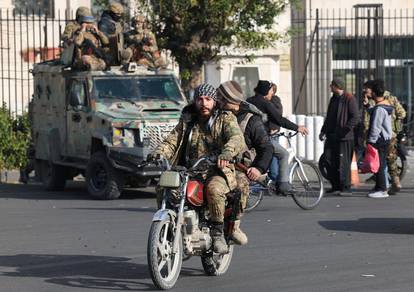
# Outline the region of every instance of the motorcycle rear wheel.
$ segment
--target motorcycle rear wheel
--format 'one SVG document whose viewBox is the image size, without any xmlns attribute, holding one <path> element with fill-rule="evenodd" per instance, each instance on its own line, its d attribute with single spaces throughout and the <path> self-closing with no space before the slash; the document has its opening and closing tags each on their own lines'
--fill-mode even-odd
<svg viewBox="0 0 414 292">
<path fill-rule="evenodd" d="M 401 182 L 405 176 L 406 172 L 407 172 L 408 164 L 406 158 L 402 157 L 403 156 L 398 156 L 397 159 L 397 164 L 398 166 L 399 178 Z"/>
<path fill-rule="evenodd" d="M 147 250 L 147 258 L 150 275 L 156 287 L 163 290 L 167 290 L 173 288 L 179 276 L 181 269 L 183 253 L 182 241 L 180 237 L 179 244 L 177 253 L 173 254 L 173 244 L 175 236 L 182 236 L 179 234 L 175 234 L 175 225 L 169 216 L 167 218 L 161 221 L 153 222 L 149 234 Z"/>
<path fill-rule="evenodd" d="M 201 258 L 202 265 L 205 272 L 208 276 L 218 276 L 222 275 L 226 273 L 230 265 L 233 254 L 234 249 L 234 245 L 230 245 L 229 248 L 229 252 L 226 254 L 221 255 L 212 253 L 212 252 L 202 255 Z"/>
</svg>

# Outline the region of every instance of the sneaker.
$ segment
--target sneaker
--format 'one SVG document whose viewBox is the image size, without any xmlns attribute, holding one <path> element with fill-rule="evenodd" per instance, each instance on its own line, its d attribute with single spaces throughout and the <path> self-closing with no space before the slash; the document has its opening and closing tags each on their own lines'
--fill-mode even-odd
<svg viewBox="0 0 414 292">
<path fill-rule="evenodd" d="M 368 197 L 373 198 L 385 198 L 389 197 L 388 193 L 385 191 L 378 191 L 368 194 Z"/>
<path fill-rule="evenodd" d="M 246 245 L 248 242 L 248 238 L 246 234 L 240 229 L 240 220 L 236 220 L 234 223 L 234 228 L 232 236 L 232 238 L 235 244 L 240 245 Z"/>
</svg>

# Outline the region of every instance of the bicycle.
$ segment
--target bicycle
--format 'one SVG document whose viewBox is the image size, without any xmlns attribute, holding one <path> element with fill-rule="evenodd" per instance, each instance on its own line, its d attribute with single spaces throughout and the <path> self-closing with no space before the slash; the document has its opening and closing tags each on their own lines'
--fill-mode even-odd
<svg viewBox="0 0 414 292">
<path fill-rule="evenodd" d="M 292 196 L 295 203 L 304 210 L 310 210 L 315 208 L 320 202 L 324 193 L 324 185 L 322 176 L 317 166 L 311 161 L 303 160 L 297 156 L 294 148 L 291 143 L 291 139 L 299 133 L 282 133 L 276 134 L 277 137 L 285 137 L 288 143 L 289 163 L 290 167 L 289 178 L 289 182 L 293 185 L 295 192 Z M 278 195 L 277 190 L 272 187 L 268 180 L 257 182 L 252 182 L 250 185 L 250 192 L 245 211 L 248 212 L 257 207 L 262 201 L 265 194 L 270 195 L 273 193 Z"/>
</svg>

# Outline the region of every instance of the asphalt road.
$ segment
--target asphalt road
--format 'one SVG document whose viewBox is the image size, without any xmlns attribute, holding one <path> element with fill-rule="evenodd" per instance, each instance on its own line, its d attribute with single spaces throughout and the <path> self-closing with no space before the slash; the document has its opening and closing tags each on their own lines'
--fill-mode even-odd
<svg viewBox="0 0 414 292">
<path fill-rule="evenodd" d="M 325 197 L 317 209 L 310 211 L 300 210 L 290 198 L 276 197 L 266 197 L 258 209 L 244 217 L 243 229 L 248 233 L 250 242 L 246 247 L 237 247 L 229 271 L 223 277 L 208 277 L 204 275 L 199 258 L 194 258 L 184 262 L 181 275 L 174 291 L 392 291 L 412 291 L 414 284 L 414 176 L 411 171 L 405 181 L 406 188 L 399 195 L 379 200 L 370 199 L 365 196 L 368 186 L 348 197 Z M 154 289 L 146 266 L 146 241 L 155 204 L 152 192 L 129 192 L 121 199 L 114 201 L 100 201 L 90 200 L 81 183 L 73 183 L 66 192 L 54 193 L 44 192 L 39 185 L 0 185 L 0 291 L 10 292 L 39 291 L 141 291 Z"/>
</svg>

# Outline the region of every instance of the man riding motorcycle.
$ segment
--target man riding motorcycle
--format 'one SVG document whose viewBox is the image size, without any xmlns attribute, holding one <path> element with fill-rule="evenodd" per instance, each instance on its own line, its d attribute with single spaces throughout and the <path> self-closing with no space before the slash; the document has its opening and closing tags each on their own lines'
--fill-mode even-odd
<svg viewBox="0 0 414 292">
<path fill-rule="evenodd" d="M 250 161 L 246 171 L 236 170 L 237 181 L 241 192 L 241 210 L 245 209 L 249 192 L 249 180 L 256 181 L 266 172 L 270 164 L 273 154 L 273 147 L 271 143 L 262 120 L 262 116 L 257 113 L 251 111 L 245 104 L 245 98 L 243 94 L 242 89 L 238 83 L 234 81 L 226 81 L 219 86 L 218 91 L 218 98 L 222 108 L 233 112 L 236 117 L 240 127 L 244 135 L 244 139 L 247 145 L 242 158 Z M 238 219 L 235 221 L 233 234 L 232 236 L 235 243 L 243 245 L 247 244 L 248 238 L 240 228 L 240 218 L 242 214 L 239 214 Z"/>
<path fill-rule="evenodd" d="M 154 151 L 149 158 L 152 159 L 159 155 L 169 160 L 172 165 L 190 166 L 201 157 L 207 154 L 218 153 L 218 158 L 217 165 L 209 170 L 207 176 L 206 191 L 211 224 L 211 234 L 213 241 L 213 246 L 214 252 L 222 254 L 227 252 L 227 244 L 223 234 L 224 215 L 226 198 L 226 194 L 237 188 L 237 183 L 234 165 L 229 162 L 246 148 L 243 135 L 237 122 L 236 118 L 231 112 L 219 110 L 216 106 L 217 93 L 215 88 L 209 84 L 202 84 L 195 89 L 194 98 L 194 102 L 184 108 L 179 123 L 169 135 Z"/>
</svg>

